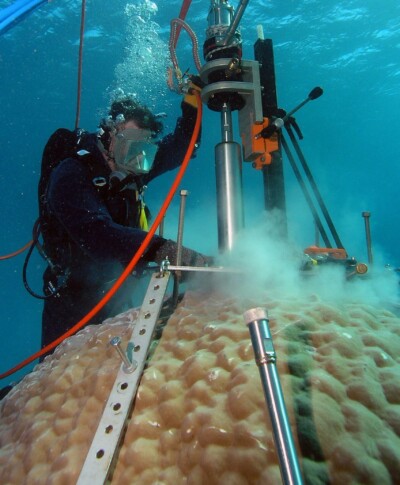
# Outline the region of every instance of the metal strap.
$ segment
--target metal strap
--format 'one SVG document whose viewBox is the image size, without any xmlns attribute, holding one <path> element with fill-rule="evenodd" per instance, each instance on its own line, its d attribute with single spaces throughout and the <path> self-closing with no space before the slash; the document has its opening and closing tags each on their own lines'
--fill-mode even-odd
<svg viewBox="0 0 400 485">
<path fill-rule="evenodd" d="M 77 482 L 78 485 L 90 485 L 105 484 L 125 427 L 133 401 L 136 395 L 139 382 L 143 372 L 154 329 L 160 314 L 169 279 L 171 273 L 165 272 L 161 274 L 153 274 L 128 346 L 133 346 L 134 350 L 133 356 L 138 365 L 133 372 L 127 373 L 126 364 L 122 364 L 109 397 L 84 464 Z"/>
</svg>

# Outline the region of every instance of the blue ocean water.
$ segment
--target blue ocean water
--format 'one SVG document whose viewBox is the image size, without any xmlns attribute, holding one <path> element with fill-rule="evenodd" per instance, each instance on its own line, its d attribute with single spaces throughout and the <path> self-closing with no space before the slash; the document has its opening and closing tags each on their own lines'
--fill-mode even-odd
<svg viewBox="0 0 400 485">
<path fill-rule="evenodd" d="M 295 115 L 304 135 L 301 145 L 345 246 L 350 254 L 361 260 L 366 260 L 364 222 L 360 212 L 370 210 L 374 252 L 382 263 L 400 266 L 398 205 L 400 148 L 398 144 L 400 96 L 400 5 L 397 0 L 366 0 L 328 1 L 314 0 L 250 0 L 241 25 L 245 58 L 251 58 L 258 23 L 263 26 L 265 36 L 274 40 L 279 105 L 288 110 L 299 104 L 316 84 L 323 87 L 325 94 Z M 44 5 L 0 37 L 1 160 L 2 168 L 0 175 L 2 221 L 0 254 L 11 252 L 28 242 L 37 214 L 37 187 L 42 149 L 49 135 L 58 127 L 74 127 L 81 2 L 55 0 Z M 165 82 L 170 19 L 178 15 L 182 3 L 175 0 L 137 1 L 115 0 L 111 2 L 89 0 L 87 4 L 81 116 L 80 126 L 93 131 L 106 110 L 111 92 L 117 88 L 135 93 L 154 110 L 167 112 L 166 131 L 172 129 L 179 112 L 180 96 L 169 91 Z M 41 302 L 33 299 L 25 290 L 21 278 L 23 255 L 0 263 L 0 319 L 2 327 L 0 373 L 39 349 L 40 339 Z M 185 178 L 184 185 L 190 192 L 185 244 L 208 253 L 217 252 L 214 165 L 214 145 L 220 141 L 219 115 L 205 109 L 202 145 Z M 314 230 L 310 213 L 287 163 L 285 169 L 290 237 L 303 247 L 314 242 Z M 246 209 L 246 224 L 251 226 L 263 208 L 261 176 L 247 165 L 243 172 Z M 202 0 L 193 0 L 187 19 L 203 45 L 209 3 Z M 154 213 L 159 207 L 173 177 L 167 175 L 152 183 L 146 199 Z M 182 34 L 177 53 L 182 69 L 195 70 L 187 35 Z M 33 257 L 28 274 L 31 286 L 40 291 L 43 264 L 38 256 Z M 175 230 L 176 201 L 166 222 L 172 237 Z M 29 367 L 1 384 L 21 377 Z M 0 0 L 0 9 L 11 2 Z M 211 228 L 204 239 L 204 227 Z"/>
</svg>

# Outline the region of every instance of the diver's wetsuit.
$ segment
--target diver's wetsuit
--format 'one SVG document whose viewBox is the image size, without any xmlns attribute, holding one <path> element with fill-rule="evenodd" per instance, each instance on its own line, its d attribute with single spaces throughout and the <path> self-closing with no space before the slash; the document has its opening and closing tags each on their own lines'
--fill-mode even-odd
<svg viewBox="0 0 400 485">
<path fill-rule="evenodd" d="M 130 188 L 109 197 L 106 189 L 100 189 L 94 185 L 93 179 L 100 176 L 108 179 L 111 172 L 96 144 L 95 135 L 88 137 L 87 146 L 80 147 L 90 152 L 91 164 L 85 164 L 81 159 L 69 158 L 61 162 L 52 172 L 46 196 L 45 224 L 41 225 L 45 250 L 52 262 L 68 273 L 66 285 L 59 290 L 57 295 L 45 300 L 42 321 L 42 348 L 50 343 L 68 330 L 90 311 L 112 285 L 116 277 L 120 275 L 124 265 L 130 261 L 144 239 L 147 233 L 135 227 L 136 214 L 131 213 L 135 203 L 135 192 Z M 145 185 L 154 178 L 180 165 L 187 150 L 194 127 L 197 110 L 186 103 L 182 103 L 183 116 L 179 118 L 174 132 L 161 140 L 151 171 L 142 177 L 142 183 Z M 130 284 L 128 280 L 121 289 L 90 323 L 100 323 L 105 319 L 129 308 L 126 296 Z M 156 250 L 165 240 L 155 235 L 143 259 L 142 268 L 147 261 L 151 261 Z M 50 282 L 57 286 L 53 272 L 48 267 L 44 274 L 44 287 L 47 291 Z"/>
</svg>

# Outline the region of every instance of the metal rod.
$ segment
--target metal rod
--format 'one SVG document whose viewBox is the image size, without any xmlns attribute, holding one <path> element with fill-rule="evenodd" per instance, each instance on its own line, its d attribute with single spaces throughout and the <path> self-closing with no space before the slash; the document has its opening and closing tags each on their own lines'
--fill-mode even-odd
<svg viewBox="0 0 400 485">
<path fill-rule="evenodd" d="M 317 248 L 320 244 L 320 233 L 318 227 L 318 226 L 314 220 L 315 228 L 315 246 L 317 246 Z"/>
<path fill-rule="evenodd" d="M 231 110 L 227 104 L 228 103 L 224 103 L 222 107 L 221 114 L 221 131 L 222 141 L 225 142 L 232 142 L 233 140 L 232 123 L 232 115 Z"/>
<path fill-rule="evenodd" d="M 297 455 L 288 418 L 283 395 L 276 367 L 276 355 L 268 323 L 268 319 L 266 311 L 261 308 L 255 308 L 245 312 L 243 316 L 245 321 L 248 326 L 255 355 L 255 359 L 258 366 L 268 410 L 270 415 L 275 443 L 278 455 L 282 480 L 285 485 L 302 485 L 302 479 Z"/>
<path fill-rule="evenodd" d="M 331 248 L 332 246 L 329 239 L 324 227 L 323 226 L 320 218 L 310 194 L 294 158 L 294 157 L 283 135 L 281 133 L 281 143 L 284 150 L 288 158 L 297 180 L 303 192 L 305 198 L 308 204 L 313 216 L 315 223 L 317 226 L 326 247 Z"/>
<path fill-rule="evenodd" d="M 372 245 L 371 241 L 370 222 L 369 220 L 372 213 L 365 211 L 361 213 L 363 218 L 364 218 L 365 224 L 366 238 L 367 246 L 368 260 L 369 264 L 373 264 Z"/>
<path fill-rule="evenodd" d="M 227 31 L 222 43 L 224 46 L 228 45 L 238 26 L 240 22 L 249 1 L 250 0 L 241 0 L 241 1 L 232 20 L 232 22 L 228 30 Z"/>
<path fill-rule="evenodd" d="M 317 185 L 315 181 L 309 168 L 308 164 L 296 139 L 290 125 L 286 126 L 286 130 L 294 147 L 301 164 L 312 189 L 319 206 L 325 218 L 327 224 L 337 247 L 340 248 L 344 248 L 327 208 L 320 193 Z"/>
<path fill-rule="evenodd" d="M 136 361 L 130 362 L 130 361 L 124 351 L 122 350 L 121 345 L 121 338 L 117 336 L 115 337 L 114 337 L 110 340 L 110 344 L 114 347 L 121 359 L 123 363 L 123 371 L 127 373 L 131 373 L 134 372 L 137 367 L 137 363 Z"/>
<path fill-rule="evenodd" d="M 186 204 L 186 200 L 188 193 L 188 191 L 184 189 L 180 191 L 180 206 L 178 226 L 177 243 L 177 247 L 176 264 L 179 265 L 181 264 L 182 254 L 183 237 L 184 221 L 185 212 Z"/>
<path fill-rule="evenodd" d="M 172 265 L 168 264 L 163 265 L 162 270 L 165 271 L 178 271 L 195 272 L 199 272 L 222 273 L 236 273 L 238 274 L 243 272 L 242 270 L 230 268 L 222 267 L 206 267 L 186 266 L 182 266 Z"/>
<path fill-rule="evenodd" d="M 296 112 L 301 108 L 307 103 L 312 100 L 314 100 L 320 97 L 323 93 L 323 89 L 317 86 L 318 87 L 313 88 L 311 92 L 309 93 L 308 97 L 292 110 L 288 113 L 282 118 L 282 121 L 285 122 Z"/>
<path fill-rule="evenodd" d="M 187 190 L 182 189 L 180 192 L 180 205 L 178 227 L 177 242 L 176 265 L 179 266 L 181 265 L 182 255 L 183 233 L 184 225 L 184 220 L 186 203 L 186 199 L 188 194 Z M 174 307 L 177 305 L 179 296 L 179 285 L 181 276 L 178 270 L 174 275 L 173 298 L 173 303 Z"/>
<path fill-rule="evenodd" d="M 281 119 L 284 121 L 285 121 L 296 112 L 306 104 L 310 101 L 310 98 L 307 98 L 304 100 L 297 106 L 284 116 L 285 117 Z"/>
</svg>

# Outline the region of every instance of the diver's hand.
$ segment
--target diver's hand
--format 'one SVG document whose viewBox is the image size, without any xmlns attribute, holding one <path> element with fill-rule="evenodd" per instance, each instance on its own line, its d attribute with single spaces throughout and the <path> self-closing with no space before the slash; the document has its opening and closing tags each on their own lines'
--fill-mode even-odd
<svg viewBox="0 0 400 485">
<path fill-rule="evenodd" d="M 200 95 L 201 91 L 204 86 L 204 84 L 201 80 L 199 76 L 191 76 L 188 85 L 187 91 L 184 97 L 183 102 L 187 103 L 197 109 L 198 107 L 198 97 L 196 94 Z"/>
<path fill-rule="evenodd" d="M 157 264 L 161 264 L 161 262 L 168 258 L 168 259 L 172 265 L 176 265 L 177 253 L 178 247 L 177 243 L 171 240 L 166 240 L 155 252 L 154 256 L 154 260 Z M 207 266 L 212 263 L 212 258 L 182 246 L 181 261 L 181 266 Z"/>
</svg>

